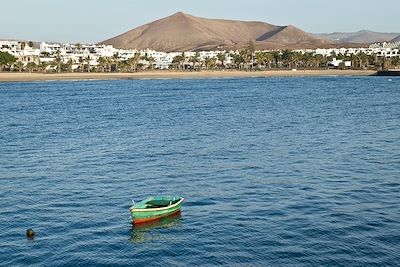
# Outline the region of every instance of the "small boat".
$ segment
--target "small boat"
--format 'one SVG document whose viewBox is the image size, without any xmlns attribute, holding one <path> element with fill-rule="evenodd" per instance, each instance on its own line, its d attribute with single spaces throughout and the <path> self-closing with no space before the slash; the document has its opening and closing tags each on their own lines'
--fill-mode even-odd
<svg viewBox="0 0 400 267">
<path fill-rule="evenodd" d="M 184 197 L 170 196 L 159 196 L 155 197 L 151 197 L 137 203 L 133 203 L 130 209 L 131 216 L 133 224 L 143 223 L 155 220 L 172 215 L 176 213 L 180 212 L 181 207 L 184 200 Z"/>
</svg>

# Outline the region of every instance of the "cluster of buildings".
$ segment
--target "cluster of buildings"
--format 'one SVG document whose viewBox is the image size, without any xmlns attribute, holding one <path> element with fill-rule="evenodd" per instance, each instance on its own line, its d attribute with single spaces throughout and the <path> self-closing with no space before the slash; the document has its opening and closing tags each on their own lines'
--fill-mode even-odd
<svg viewBox="0 0 400 267">
<path fill-rule="evenodd" d="M 58 56 L 62 63 L 70 62 L 73 70 L 77 69 L 82 66 L 82 62 L 87 62 L 91 67 L 95 67 L 99 65 L 100 58 L 113 58 L 114 60 L 125 61 L 133 57 L 138 53 L 145 58 L 152 58 L 151 62 L 142 58 L 139 63 L 143 66 L 147 67 L 151 64 L 152 68 L 161 69 L 168 69 L 171 65 L 175 57 L 182 54 L 182 52 L 172 52 L 168 53 L 150 50 L 131 50 L 117 49 L 110 45 L 78 44 L 72 44 L 48 43 L 44 42 L 38 43 L 14 41 L 0 40 L 0 51 L 10 53 L 26 66 L 29 62 L 33 62 L 38 65 L 43 62 L 47 63 L 47 69 L 55 68 L 53 63 Z M 399 57 L 400 43 L 381 43 L 374 44 L 367 48 L 337 48 L 308 50 L 296 50 L 296 52 L 305 53 L 311 53 L 315 55 L 329 56 L 336 55 L 348 55 L 363 53 L 370 55 L 374 54 L 380 57 Z M 220 52 L 226 52 L 227 57 L 225 63 L 230 64 L 233 60 L 230 55 L 239 51 L 203 51 L 198 53 L 200 61 L 210 58 L 215 58 Z M 195 55 L 195 52 L 185 52 L 185 57 L 191 57 Z"/>
<path fill-rule="evenodd" d="M 355 55 L 361 53 L 368 55 L 376 55 L 379 57 L 399 57 L 400 55 L 399 51 L 400 47 L 400 42 L 393 43 L 389 43 L 383 42 L 385 43 L 376 43 L 371 45 L 367 48 L 339 48 L 321 49 L 311 50 L 311 52 L 325 56 L 338 55 Z"/>
</svg>

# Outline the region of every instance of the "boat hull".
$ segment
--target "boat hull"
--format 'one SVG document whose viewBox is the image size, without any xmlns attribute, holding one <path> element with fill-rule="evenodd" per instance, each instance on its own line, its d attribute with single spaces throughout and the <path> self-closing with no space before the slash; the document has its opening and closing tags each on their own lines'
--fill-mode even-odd
<svg viewBox="0 0 400 267">
<path fill-rule="evenodd" d="M 157 216 L 145 218 L 134 218 L 132 221 L 133 224 L 140 224 L 149 222 L 159 220 L 166 217 L 173 216 L 180 213 L 180 208 L 179 210 L 173 211 L 170 213 L 165 213 Z"/>
<path fill-rule="evenodd" d="M 132 223 L 137 224 L 144 223 L 156 220 L 169 216 L 173 215 L 180 212 L 182 204 L 184 199 L 179 197 L 179 201 L 172 205 L 166 207 L 158 208 L 135 208 L 135 206 L 132 206 L 130 210 L 131 214 Z"/>
</svg>

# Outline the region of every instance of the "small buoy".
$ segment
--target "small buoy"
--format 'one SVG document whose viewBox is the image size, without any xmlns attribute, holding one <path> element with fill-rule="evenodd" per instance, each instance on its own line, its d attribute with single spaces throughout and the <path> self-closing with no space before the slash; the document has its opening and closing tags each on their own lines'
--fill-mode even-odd
<svg viewBox="0 0 400 267">
<path fill-rule="evenodd" d="M 26 232 L 27 237 L 33 239 L 35 235 L 35 233 L 33 229 L 29 228 Z"/>
<path fill-rule="evenodd" d="M 389 78 L 388 81 L 391 82 L 392 80 L 393 79 Z"/>
</svg>

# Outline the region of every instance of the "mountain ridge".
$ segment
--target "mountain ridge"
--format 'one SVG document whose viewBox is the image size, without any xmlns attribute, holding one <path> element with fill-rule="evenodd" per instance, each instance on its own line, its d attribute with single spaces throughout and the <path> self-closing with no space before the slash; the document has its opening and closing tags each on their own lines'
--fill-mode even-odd
<svg viewBox="0 0 400 267">
<path fill-rule="evenodd" d="M 370 43 L 387 42 L 400 35 L 400 33 L 393 33 L 377 32 L 366 30 L 361 30 L 356 32 L 342 32 L 322 33 L 316 34 L 317 36 L 331 40 L 337 41 L 339 42 L 346 43 L 363 44 Z"/>
<path fill-rule="evenodd" d="M 117 48 L 130 49 L 149 49 L 168 52 L 177 51 L 192 51 L 222 49 L 239 49 L 247 46 L 250 42 L 254 42 L 257 49 L 291 49 L 306 48 L 329 47 L 338 46 L 337 42 L 324 39 L 306 32 L 292 25 L 280 26 L 258 21 L 246 21 L 202 18 L 179 12 L 172 15 L 143 25 L 104 41 L 99 44 L 110 44 Z"/>
</svg>

